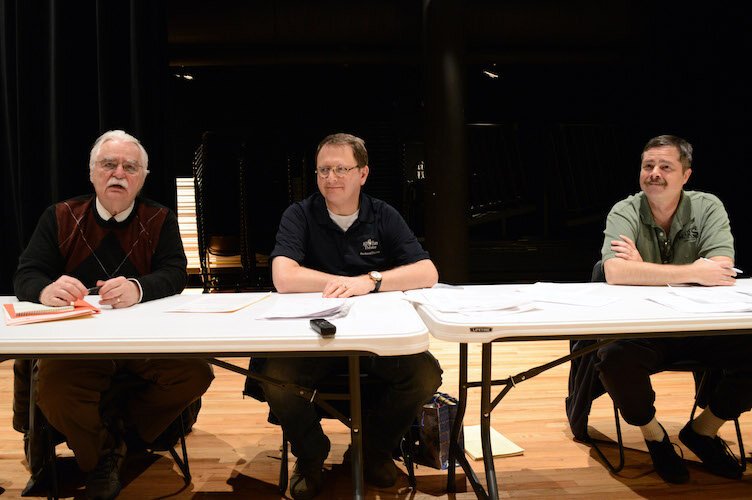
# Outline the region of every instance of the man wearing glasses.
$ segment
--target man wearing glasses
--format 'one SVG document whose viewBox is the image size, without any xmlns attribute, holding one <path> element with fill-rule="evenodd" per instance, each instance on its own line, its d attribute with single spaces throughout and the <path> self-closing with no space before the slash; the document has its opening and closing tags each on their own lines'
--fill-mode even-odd
<svg viewBox="0 0 752 500">
<path fill-rule="evenodd" d="M 349 297 L 382 291 L 403 290 L 433 286 L 438 280 L 437 270 L 399 213 L 389 205 L 360 191 L 369 176 L 368 157 L 364 141 L 358 137 L 341 133 L 328 136 L 317 146 L 316 173 L 319 192 L 289 207 L 282 217 L 271 257 L 273 282 L 278 292 L 322 292 L 324 297 Z M 366 481 L 378 487 L 390 487 L 396 483 L 398 472 L 391 455 L 423 405 L 441 384 L 441 367 L 429 352 L 416 355 L 385 357 L 372 356 L 361 358 L 361 369 L 383 383 L 384 393 L 364 419 L 364 473 Z M 280 422 L 298 459 L 289 485 L 292 498 L 312 498 L 320 492 L 322 485 L 322 468 L 330 449 L 330 442 L 323 432 L 314 405 L 273 385 L 264 385 L 264 393 L 272 412 Z M 315 388 L 318 381 L 334 373 L 346 373 L 347 365 L 345 358 L 268 358 L 260 369 L 265 376 Z"/>
<path fill-rule="evenodd" d="M 176 218 L 172 210 L 138 195 L 149 172 L 147 152 L 136 138 L 120 130 L 106 132 L 96 140 L 90 153 L 89 170 L 96 195 L 85 195 L 55 204 L 44 212 L 25 251 L 21 254 L 14 281 L 17 299 L 53 306 L 71 304 L 98 288 L 99 304 L 118 309 L 180 293 L 186 284 L 186 260 Z M 38 363 L 38 405 L 49 422 L 64 435 L 82 470 L 87 473 L 87 498 L 115 498 L 120 491 L 119 469 L 126 451 L 125 443 L 150 444 L 193 402 L 205 392 L 213 378 L 212 370 L 205 361 L 196 359 L 70 360 L 41 359 Z M 146 388 L 137 392 L 125 405 L 127 418 L 121 430 L 103 423 L 100 413 L 100 395 L 110 388 L 113 376 L 122 371 L 128 371 L 148 381 Z"/>
</svg>

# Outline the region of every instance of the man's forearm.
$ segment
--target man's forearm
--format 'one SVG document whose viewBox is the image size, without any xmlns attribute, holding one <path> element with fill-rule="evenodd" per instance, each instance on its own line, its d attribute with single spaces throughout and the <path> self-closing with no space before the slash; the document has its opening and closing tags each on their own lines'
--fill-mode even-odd
<svg viewBox="0 0 752 500">
<path fill-rule="evenodd" d="M 272 271 L 275 288 L 281 293 L 314 292 L 324 291 L 325 287 L 333 282 L 341 281 L 343 277 L 311 269 L 300 265 L 284 257 L 276 257 L 272 263 Z M 428 258 L 417 262 L 382 272 L 382 280 L 381 291 L 398 291 L 432 286 L 437 282 L 438 274 L 434 265 Z M 369 293 L 374 286 L 365 273 L 363 275 L 346 278 L 357 281 L 355 294 Z M 349 285 L 356 285 L 352 281 Z"/>
<path fill-rule="evenodd" d="M 285 266 L 284 271 L 273 269 L 273 280 L 276 290 L 281 293 L 321 292 L 329 281 L 336 276 L 301 266 Z"/>
<path fill-rule="evenodd" d="M 709 259 L 699 259 L 692 263 L 683 265 L 665 264 L 659 264 L 627 260 L 620 258 L 612 258 L 604 262 L 604 269 L 606 277 L 608 283 L 618 285 L 636 285 L 661 286 L 671 283 L 697 283 L 710 286 L 722 284 L 729 284 L 735 274 L 732 270 L 733 261 L 730 257 L 716 256 Z"/>
<path fill-rule="evenodd" d="M 382 272 L 382 280 L 381 291 L 402 291 L 406 290 L 431 287 L 437 283 L 438 279 L 438 273 L 434 265 L 430 259 L 425 259 L 420 261 Z"/>
<path fill-rule="evenodd" d="M 669 283 L 687 283 L 692 282 L 686 265 L 657 264 L 645 262 L 629 261 L 618 258 L 613 258 L 608 260 L 604 264 L 604 268 L 606 279 L 609 284 L 620 285 L 635 285 L 658 286 L 665 285 Z"/>
</svg>

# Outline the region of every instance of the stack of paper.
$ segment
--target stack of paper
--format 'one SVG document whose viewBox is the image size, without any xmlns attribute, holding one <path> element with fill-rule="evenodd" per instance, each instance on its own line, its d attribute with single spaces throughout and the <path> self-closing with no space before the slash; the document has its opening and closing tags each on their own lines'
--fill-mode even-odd
<svg viewBox="0 0 752 500">
<path fill-rule="evenodd" d="M 338 298 L 308 297 L 304 298 L 294 295 L 285 295 L 281 294 L 276 296 L 276 302 L 264 316 L 257 319 L 283 319 L 306 318 L 338 318 L 346 316 L 352 304 L 350 300 Z"/>
<path fill-rule="evenodd" d="M 46 306 L 29 302 L 22 302 L 3 304 L 4 317 L 6 325 L 10 326 L 42 322 L 52 321 L 76 317 L 93 315 L 99 313 L 101 310 L 82 299 L 76 302 L 71 306 L 60 306 L 58 307 Z"/>
</svg>

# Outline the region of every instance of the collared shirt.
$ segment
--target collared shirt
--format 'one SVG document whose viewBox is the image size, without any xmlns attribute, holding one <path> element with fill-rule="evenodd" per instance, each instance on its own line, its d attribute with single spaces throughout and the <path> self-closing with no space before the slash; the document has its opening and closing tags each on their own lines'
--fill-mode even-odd
<svg viewBox="0 0 752 500">
<path fill-rule="evenodd" d="M 288 207 L 282 217 L 271 257 L 285 256 L 308 268 L 340 276 L 357 276 L 374 270 L 383 271 L 429 258 L 428 254 L 422 247 L 399 213 L 385 202 L 361 193 L 358 218 L 345 232 L 335 224 L 329 215 L 324 198 L 319 192 L 307 198 Z"/>
<path fill-rule="evenodd" d="M 725 256 L 734 259 L 733 237 L 731 233 L 729 219 L 722 202 L 714 195 L 696 191 L 683 191 L 678 205 L 667 234 L 655 221 L 646 196 L 643 192 L 631 196 L 615 204 L 608 215 L 604 235 L 604 242 L 601 250 L 603 261 L 615 257 L 615 253 L 611 249 L 611 240 L 620 240 L 619 235 L 625 235 L 633 240 L 644 262 L 668 264 L 689 264 L 701 257 Z"/>
<path fill-rule="evenodd" d="M 135 201 L 127 208 L 118 214 L 114 216 L 102 205 L 100 201 L 97 196 L 96 201 L 96 209 L 99 215 L 104 221 L 108 221 L 112 218 L 114 218 L 116 222 L 122 222 L 128 218 L 132 211 L 135 205 Z"/>
</svg>

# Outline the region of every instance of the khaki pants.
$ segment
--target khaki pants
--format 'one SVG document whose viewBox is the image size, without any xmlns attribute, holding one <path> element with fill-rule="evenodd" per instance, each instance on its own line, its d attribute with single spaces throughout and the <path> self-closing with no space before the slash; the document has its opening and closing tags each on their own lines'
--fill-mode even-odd
<svg viewBox="0 0 752 500">
<path fill-rule="evenodd" d="M 69 447 L 73 450 L 80 468 L 84 471 L 90 471 L 96 466 L 102 451 L 113 444 L 112 438 L 103 424 L 100 412 L 100 395 L 109 389 L 115 372 L 126 370 L 150 382 L 145 388 L 133 394 L 125 404 L 126 412 L 124 419 L 127 426 L 133 426 L 144 441 L 149 443 L 156 439 L 183 410 L 205 392 L 214 378 L 210 364 L 201 359 L 77 360 L 41 359 L 39 363 L 38 386 L 38 405 L 50 424 L 65 436 Z"/>
</svg>

